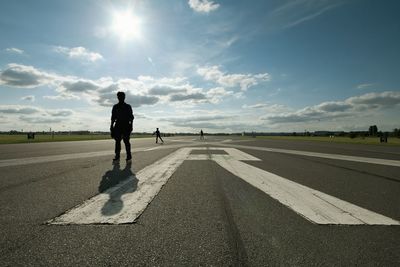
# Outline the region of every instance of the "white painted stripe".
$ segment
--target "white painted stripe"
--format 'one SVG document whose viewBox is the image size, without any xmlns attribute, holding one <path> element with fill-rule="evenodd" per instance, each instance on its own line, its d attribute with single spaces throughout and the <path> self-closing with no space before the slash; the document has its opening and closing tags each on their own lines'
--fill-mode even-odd
<svg viewBox="0 0 400 267">
<path fill-rule="evenodd" d="M 186 142 L 193 143 L 193 141 L 192 140 L 184 139 L 173 139 L 168 141 L 175 142 Z M 196 140 L 195 138 L 194 140 Z"/>
<path fill-rule="evenodd" d="M 306 151 L 290 150 L 284 149 L 270 148 L 251 146 L 239 145 L 231 144 L 227 145 L 223 144 L 218 144 L 216 145 L 234 147 L 238 148 L 255 150 L 271 152 L 290 154 L 314 157 L 324 158 L 338 160 L 350 161 L 366 163 L 383 165 L 390 166 L 400 167 L 400 160 L 394 160 L 375 158 L 352 156 L 337 154 L 333 154 L 313 152 Z"/>
<path fill-rule="evenodd" d="M 114 155 L 114 151 L 110 150 L 106 150 L 104 151 L 91 152 L 77 153 L 73 153 L 57 155 L 46 156 L 42 156 L 26 158 L 18 158 L 14 159 L 0 160 L 0 168 L 3 167 L 15 166 L 33 164 L 52 162 L 77 159 L 95 157 Z M 165 145 L 161 147 L 157 147 L 157 149 L 166 149 L 179 148 L 183 146 L 191 146 L 191 144 L 180 144 L 176 145 Z M 144 147 L 146 148 L 131 148 L 133 149 L 132 153 L 147 151 L 152 150 L 156 148 L 150 147 L 152 148 Z M 120 153 L 124 153 L 123 149 Z"/>
<path fill-rule="evenodd" d="M 222 143 L 231 142 L 233 140 L 231 139 L 228 139 L 221 141 Z"/>
<path fill-rule="evenodd" d="M 98 195 L 86 201 L 82 204 L 74 208 L 62 215 L 47 222 L 50 224 L 99 224 L 113 224 L 130 223 L 134 222 L 158 193 L 162 187 L 176 170 L 189 155 L 191 148 L 182 148 L 165 157 L 139 171 L 134 178 L 133 176 L 117 185 Z M 137 187 L 135 191 L 131 192 L 135 182 L 137 182 Z"/>
<path fill-rule="evenodd" d="M 159 149 L 162 147 L 153 147 L 151 148 L 145 149 L 142 151 L 150 151 Z"/>
<path fill-rule="evenodd" d="M 214 147 L 206 148 L 199 148 L 197 147 L 192 149 L 224 150 L 229 154 L 193 155 L 189 155 L 189 160 L 200 160 L 211 159 L 215 161 L 222 167 L 254 186 L 307 219 L 318 224 L 338 224 L 357 225 L 361 224 L 378 225 L 400 225 L 400 222 L 350 203 L 297 183 L 285 178 L 239 161 L 240 160 L 260 160 L 248 154 L 233 148 L 218 148 Z"/>
<path fill-rule="evenodd" d="M 14 159 L 0 160 L 0 167 L 16 166 L 21 165 L 33 164 L 51 162 L 66 160 L 75 159 L 95 157 L 112 155 L 115 153 L 114 152 L 110 150 L 105 150 L 107 151 L 88 152 L 84 153 L 75 153 L 58 155 L 44 156 L 35 157 L 27 158 L 20 158 Z"/>
<path fill-rule="evenodd" d="M 230 155 L 211 154 L 211 158 L 222 167 L 264 192 L 284 205 L 290 208 L 307 219 L 318 224 L 338 224 L 357 225 L 361 224 L 378 225 L 400 225 L 400 222 L 334 197 L 284 178 L 280 176 L 239 161 L 227 151 Z"/>
<path fill-rule="evenodd" d="M 319 224 L 341 224 L 356 225 L 360 224 L 379 225 L 400 225 L 400 222 L 318 191 L 240 161 L 238 160 L 260 160 L 255 157 L 234 148 L 206 147 L 191 147 L 180 149 L 167 156 L 138 172 L 136 176 L 132 176 L 114 187 L 88 200 L 62 215 L 48 222 L 52 224 L 87 224 L 100 223 L 117 224 L 134 222 L 158 193 L 170 177 L 184 160 L 203 160 L 212 159 L 224 168 L 270 196 L 312 222 Z M 228 154 L 189 154 L 193 150 L 225 150 Z M 131 191 L 137 182 L 137 188 L 132 193 Z"/>
<path fill-rule="evenodd" d="M 236 160 L 244 160 L 255 161 L 259 161 L 261 160 L 257 158 L 247 153 L 246 153 L 234 148 L 211 147 L 193 147 L 192 150 L 222 150 L 228 153 L 226 154 L 228 155 L 219 154 L 219 156 L 224 157 L 232 158 Z M 211 159 L 211 157 L 209 155 L 207 159 Z M 189 155 L 192 156 L 196 156 L 194 155 Z"/>
</svg>

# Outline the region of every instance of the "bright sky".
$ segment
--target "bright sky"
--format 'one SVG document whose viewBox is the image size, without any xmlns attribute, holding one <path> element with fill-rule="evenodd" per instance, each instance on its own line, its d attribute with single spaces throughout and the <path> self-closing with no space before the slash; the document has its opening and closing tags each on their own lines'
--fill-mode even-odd
<svg viewBox="0 0 400 267">
<path fill-rule="evenodd" d="M 116 91 L 125 91 L 135 114 L 134 131 L 152 131 L 157 127 L 166 132 L 198 132 L 201 128 L 206 132 L 278 131 L 353 130 L 366 130 L 375 123 L 381 131 L 400 127 L 400 1 L 394 0 L 261 0 L 257 1 L 203 0 L 100 1 L 96 0 L 55 1 L 51 0 L 15 0 L 0 2 L 0 130 L 76 130 L 109 130 L 111 106 L 117 102 Z"/>
</svg>

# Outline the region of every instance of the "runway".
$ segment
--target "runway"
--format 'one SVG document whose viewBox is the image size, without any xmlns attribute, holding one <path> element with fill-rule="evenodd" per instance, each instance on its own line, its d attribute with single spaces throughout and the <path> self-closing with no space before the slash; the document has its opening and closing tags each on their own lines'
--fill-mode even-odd
<svg viewBox="0 0 400 267">
<path fill-rule="evenodd" d="M 0 265 L 114 265 L 216 265 L 220 266 L 241 265 L 247 266 L 374 265 L 394 266 L 400 263 L 400 147 L 296 141 L 248 139 L 206 136 L 206 140 L 200 140 L 196 137 L 165 137 L 165 144 L 154 144 L 154 139 L 132 139 L 133 162 L 129 165 L 122 159 L 119 164 L 112 164 L 113 140 L 5 145 L 0 145 L 0 253 Z"/>
</svg>

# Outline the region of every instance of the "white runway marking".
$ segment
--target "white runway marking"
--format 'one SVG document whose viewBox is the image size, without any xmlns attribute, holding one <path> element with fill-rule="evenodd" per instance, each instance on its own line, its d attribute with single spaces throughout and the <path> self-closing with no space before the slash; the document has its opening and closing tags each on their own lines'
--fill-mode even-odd
<svg viewBox="0 0 400 267">
<path fill-rule="evenodd" d="M 153 147 L 151 148 L 145 149 L 142 151 L 150 151 L 159 149 L 162 147 Z"/>
<path fill-rule="evenodd" d="M 195 140 L 197 139 L 190 140 L 186 139 L 172 139 L 168 141 L 173 142 L 187 142 L 192 143 L 193 141 L 193 140 L 197 141 Z"/>
<path fill-rule="evenodd" d="M 337 154 L 333 154 L 314 152 L 294 150 L 281 149 L 273 148 L 268 148 L 252 146 L 248 146 L 231 144 L 227 145 L 223 144 L 218 145 L 225 146 L 234 147 L 238 148 L 256 150 L 270 152 L 274 152 L 281 153 L 298 155 L 323 158 L 339 160 L 359 162 L 366 163 L 383 165 L 390 166 L 400 167 L 400 160 L 392 160 L 376 158 L 360 157 L 356 156 L 352 156 Z"/>
<path fill-rule="evenodd" d="M 211 159 L 236 176 L 241 178 L 253 186 L 259 189 L 312 222 L 319 224 L 335 224 L 358 225 L 362 224 L 375 225 L 400 225 L 400 222 L 334 197 L 294 182 L 290 180 L 242 162 L 239 160 L 260 160 L 248 154 L 233 148 L 208 148 L 211 149 L 221 149 L 226 151 L 229 155 L 211 154 Z M 188 159 L 195 160 L 199 160 L 198 155 L 190 155 Z"/>
<path fill-rule="evenodd" d="M 4 160 L 0 160 L 0 167 L 16 166 L 21 165 L 33 164 L 51 162 L 66 160 L 75 159 L 94 157 L 113 155 L 115 153 L 114 152 L 110 150 L 105 150 L 107 151 L 88 152 L 84 153 L 76 153 L 57 155 L 46 156 L 42 156 L 27 158 L 21 158 Z"/>
<path fill-rule="evenodd" d="M 114 155 L 114 150 L 106 150 L 104 151 L 91 152 L 79 153 L 73 153 L 57 155 L 46 156 L 42 156 L 26 158 L 9 159 L 5 160 L 0 160 L 0 168 L 3 167 L 15 166 L 33 164 L 52 162 L 67 160 L 96 157 Z M 162 149 L 179 148 L 183 146 L 191 146 L 191 144 L 179 144 L 175 145 L 166 145 L 162 147 L 156 147 L 132 148 L 132 153 L 147 151 L 150 151 L 156 149 Z M 123 149 L 120 153 L 124 153 Z"/>
<path fill-rule="evenodd" d="M 297 183 L 285 178 L 240 161 L 261 161 L 257 158 L 234 148 L 227 148 L 215 147 L 211 148 L 199 147 L 186 147 L 178 150 L 139 171 L 136 176 L 132 176 L 128 179 L 89 200 L 47 223 L 54 224 L 97 224 L 102 223 L 117 224 L 134 222 L 145 209 L 184 160 L 212 160 L 236 176 L 262 191 L 310 221 L 317 224 L 376 225 L 400 225 L 398 221 L 371 211 Z M 228 154 L 189 154 L 193 150 L 224 150 Z M 132 189 L 137 183 L 137 188 Z"/>
<path fill-rule="evenodd" d="M 135 175 L 102 193 L 91 198 L 80 205 L 60 216 L 47 222 L 50 224 L 113 224 L 132 223 L 139 216 L 158 193 L 166 182 L 187 157 L 192 148 L 183 148 L 174 152 L 141 170 Z M 137 183 L 136 189 L 131 192 L 135 183 Z"/>
</svg>

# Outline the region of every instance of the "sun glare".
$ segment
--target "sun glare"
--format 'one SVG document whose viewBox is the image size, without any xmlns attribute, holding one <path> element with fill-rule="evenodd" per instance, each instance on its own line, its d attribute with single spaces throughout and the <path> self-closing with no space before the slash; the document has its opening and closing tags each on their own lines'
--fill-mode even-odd
<svg viewBox="0 0 400 267">
<path fill-rule="evenodd" d="M 141 34 L 140 29 L 140 25 L 141 23 L 139 18 L 133 15 L 131 11 L 127 11 L 123 12 L 118 12 L 114 13 L 113 20 L 112 29 L 114 33 L 124 40 L 135 38 L 139 38 Z"/>
</svg>

